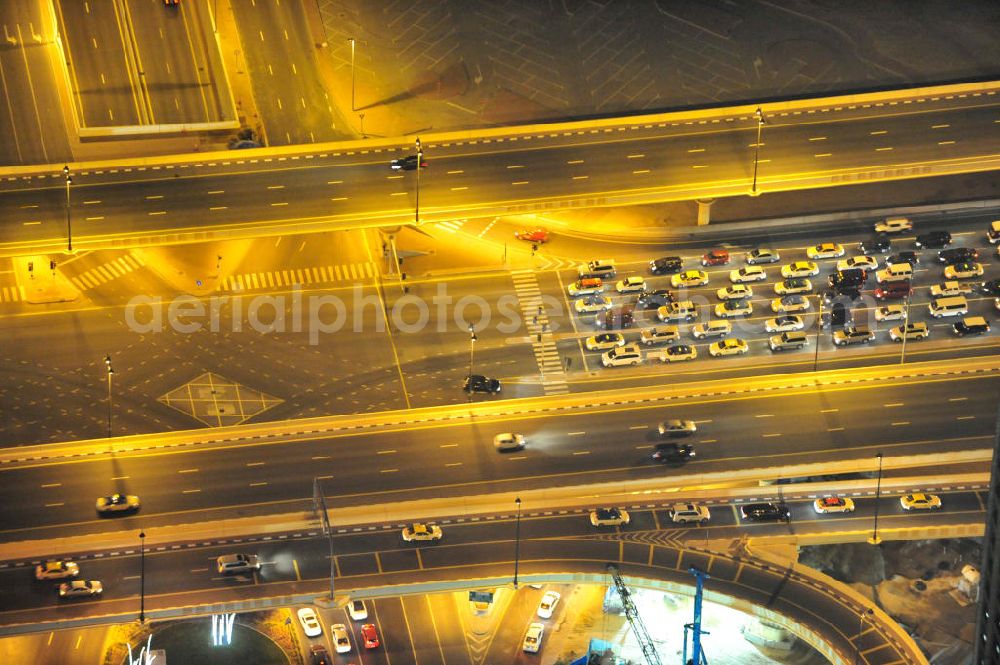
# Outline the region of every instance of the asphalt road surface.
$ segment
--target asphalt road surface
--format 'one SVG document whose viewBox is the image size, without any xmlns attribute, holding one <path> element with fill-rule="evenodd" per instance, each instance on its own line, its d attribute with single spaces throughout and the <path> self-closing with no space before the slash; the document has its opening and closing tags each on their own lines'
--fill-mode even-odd
<svg viewBox="0 0 1000 665">
<path fill-rule="evenodd" d="M 703 127 L 684 123 L 662 127 L 633 126 L 622 132 L 541 136 L 529 142 L 423 144 L 429 166 L 420 179 L 420 205 L 424 219 L 454 219 L 479 211 L 551 201 L 578 200 L 590 206 L 698 198 L 735 183 L 741 193 L 750 188 L 755 145 L 760 148 L 759 181 L 762 190 L 794 187 L 801 178 L 871 167 L 887 169 L 903 164 L 972 160 L 997 153 L 1000 142 L 992 97 L 928 100 L 905 105 L 905 110 L 828 109 L 820 113 L 772 117 L 758 146 L 754 116 L 729 117 Z M 277 169 L 273 159 L 231 162 L 124 172 L 78 173 L 74 180 L 71 208 L 76 216 L 90 219 L 76 230 L 78 244 L 110 235 L 140 238 L 198 225 L 205 231 L 223 227 L 286 224 L 291 228 L 370 225 L 371 221 L 392 225 L 412 218 L 416 199 L 416 172 L 390 172 L 387 161 L 416 151 L 412 146 L 377 153 L 324 153 L 307 160 L 284 161 Z M 57 246 L 64 236 L 65 198 L 61 181 L 46 178 L 3 182 L 0 212 L 10 223 L 0 230 L 0 244 L 11 246 Z M 79 202 L 91 201 L 84 211 Z"/>
</svg>

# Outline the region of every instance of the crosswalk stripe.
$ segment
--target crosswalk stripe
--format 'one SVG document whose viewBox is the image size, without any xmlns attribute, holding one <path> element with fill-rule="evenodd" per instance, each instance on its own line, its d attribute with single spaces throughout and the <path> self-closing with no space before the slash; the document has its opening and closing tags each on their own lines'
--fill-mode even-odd
<svg viewBox="0 0 1000 665">
<path fill-rule="evenodd" d="M 252 289 L 257 289 L 261 287 L 259 285 L 257 273 L 252 273 L 249 275 L 252 285 Z"/>
<path fill-rule="evenodd" d="M 238 283 L 239 287 L 239 290 L 246 290 L 246 286 L 244 282 L 243 277 L 242 275 L 238 275 L 237 278 Z"/>
<path fill-rule="evenodd" d="M 368 278 L 374 278 L 375 274 L 373 266 L 371 262 L 367 262 L 363 265 L 365 266 L 366 274 Z"/>
<path fill-rule="evenodd" d="M 124 256 L 117 258 L 116 263 L 120 266 L 124 273 L 132 272 L 136 268 L 128 262 Z"/>
<path fill-rule="evenodd" d="M 319 269 L 322 277 L 322 282 L 326 282 L 330 281 L 329 276 L 328 278 L 327 267 L 322 265 Z"/>
<path fill-rule="evenodd" d="M 335 275 L 335 279 L 338 281 L 342 280 L 342 270 L 340 265 L 336 265 L 338 266 L 334 266 Z"/>
</svg>

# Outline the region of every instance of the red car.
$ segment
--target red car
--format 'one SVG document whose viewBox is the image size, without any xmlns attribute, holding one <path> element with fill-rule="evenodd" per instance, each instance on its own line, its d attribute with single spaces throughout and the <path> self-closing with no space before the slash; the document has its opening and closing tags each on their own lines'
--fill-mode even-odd
<svg viewBox="0 0 1000 665">
<path fill-rule="evenodd" d="M 531 229 L 516 231 L 514 234 L 515 238 L 521 240 L 536 243 L 544 243 L 548 241 L 549 237 L 549 233 L 545 228 L 539 227 L 532 230 Z"/>
<path fill-rule="evenodd" d="M 372 649 L 379 647 L 380 643 L 376 631 L 374 624 L 369 623 L 367 624 L 363 624 L 361 628 L 361 632 L 364 642 L 365 648 Z"/>
<path fill-rule="evenodd" d="M 728 264 L 730 260 L 730 255 L 728 251 L 723 249 L 712 249 L 701 257 L 701 264 L 704 266 L 715 266 Z"/>
</svg>

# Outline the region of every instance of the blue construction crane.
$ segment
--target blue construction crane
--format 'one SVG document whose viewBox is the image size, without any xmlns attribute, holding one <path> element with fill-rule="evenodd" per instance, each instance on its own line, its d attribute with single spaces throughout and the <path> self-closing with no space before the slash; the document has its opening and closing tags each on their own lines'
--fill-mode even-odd
<svg viewBox="0 0 1000 665">
<path fill-rule="evenodd" d="M 694 567 L 690 567 L 688 572 L 696 577 L 696 590 L 694 604 L 694 617 L 693 622 L 684 626 L 685 630 L 684 647 L 682 656 L 684 665 L 707 665 L 707 660 L 701 647 L 701 635 L 710 634 L 701 630 L 701 623 L 704 580 L 711 578 L 708 574 Z M 691 659 L 687 658 L 689 632 L 691 637 Z"/>
</svg>

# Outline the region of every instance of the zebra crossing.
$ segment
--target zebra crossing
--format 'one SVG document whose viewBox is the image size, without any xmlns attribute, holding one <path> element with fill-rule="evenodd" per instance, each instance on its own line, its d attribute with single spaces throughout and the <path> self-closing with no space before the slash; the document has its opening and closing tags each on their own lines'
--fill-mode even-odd
<svg viewBox="0 0 1000 665">
<path fill-rule="evenodd" d="M 566 394 L 569 390 L 563 365 L 549 325 L 548 316 L 542 302 L 541 293 L 535 273 L 531 270 L 511 271 L 511 275 L 524 319 L 526 328 L 529 333 L 533 349 L 542 377 L 542 385 L 547 395 Z"/>
<path fill-rule="evenodd" d="M 468 219 L 462 219 L 458 220 L 454 220 L 441 222 L 437 222 L 432 225 L 439 229 L 451 233 L 456 233 L 465 223 Z"/>
<path fill-rule="evenodd" d="M 377 276 L 377 268 L 373 262 L 361 262 L 345 264 L 239 274 L 228 276 L 222 281 L 221 289 L 225 291 L 241 291 L 298 285 L 305 285 L 373 279 Z"/>
<path fill-rule="evenodd" d="M 72 284 L 81 291 L 89 290 L 123 276 L 145 266 L 145 260 L 127 253 L 122 256 L 70 278 Z"/>
<path fill-rule="evenodd" d="M 10 286 L 0 286 L 0 302 L 19 302 L 25 300 L 25 295 L 24 288 L 19 285 L 14 285 Z"/>
</svg>

